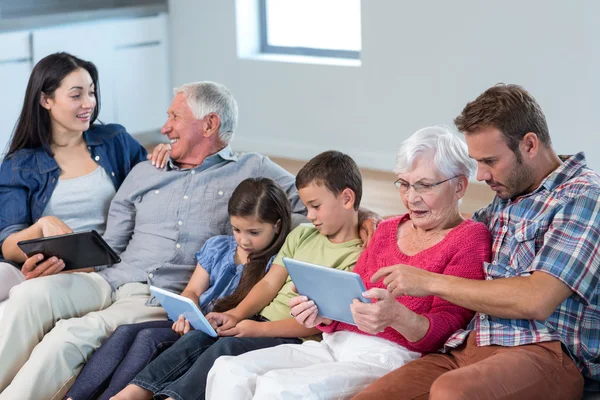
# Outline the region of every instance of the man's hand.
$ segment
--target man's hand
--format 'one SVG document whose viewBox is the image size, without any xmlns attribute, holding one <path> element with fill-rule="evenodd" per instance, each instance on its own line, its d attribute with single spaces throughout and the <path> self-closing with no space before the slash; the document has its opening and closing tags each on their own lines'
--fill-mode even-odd
<svg viewBox="0 0 600 400">
<path fill-rule="evenodd" d="M 245 319 L 245 320 L 240 321 L 233 327 L 229 329 L 222 329 L 218 330 L 219 336 L 249 337 L 262 337 L 269 336 L 263 330 L 265 323 L 252 320 Z"/>
<path fill-rule="evenodd" d="M 350 307 L 354 320 L 358 328 L 363 332 L 375 335 L 382 332 L 388 327 L 396 323 L 401 320 L 402 312 L 406 307 L 396 301 L 395 297 L 384 289 L 374 288 L 363 293 L 363 297 L 378 300 L 374 303 L 364 303 L 355 298 Z"/>
<path fill-rule="evenodd" d="M 223 331 L 228 330 L 236 326 L 240 319 L 229 313 L 220 313 L 212 312 L 206 315 L 207 320 L 219 335 Z"/>
<path fill-rule="evenodd" d="M 159 169 L 161 169 L 165 167 L 171 148 L 170 144 L 159 144 L 154 148 L 152 153 L 147 155 L 147 159 L 151 161 L 152 165 Z"/>
<path fill-rule="evenodd" d="M 65 266 L 64 260 L 53 257 L 42 262 L 45 257 L 41 254 L 36 254 L 31 257 L 27 258 L 22 267 L 21 271 L 24 275 L 26 280 L 56 274 L 63 270 Z"/>
<path fill-rule="evenodd" d="M 172 326 L 172 330 L 176 332 L 178 334 L 182 336 L 184 335 L 193 329 L 190 324 L 188 320 L 183 317 L 183 315 L 180 315 L 177 321 L 174 322 Z"/>
<path fill-rule="evenodd" d="M 288 303 L 291 310 L 290 312 L 291 316 L 295 318 L 297 322 L 308 328 L 313 328 L 319 324 L 330 325 L 332 320 L 318 316 L 318 309 L 312 300 L 310 300 L 305 296 L 297 296 L 290 299 Z"/>
<path fill-rule="evenodd" d="M 55 236 L 72 233 L 72 229 L 61 220 L 54 216 L 47 216 L 41 218 L 35 223 L 40 229 L 43 237 Z"/>
<path fill-rule="evenodd" d="M 432 294 L 428 288 L 438 275 L 421 269 L 406 265 L 401 264 L 380 268 L 370 279 L 374 283 L 383 278 L 383 284 L 386 285 L 388 291 L 395 297 L 407 295 L 407 296 L 424 297 Z"/>
<path fill-rule="evenodd" d="M 359 235 L 363 243 L 363 247 L 366 248 L 373 236 L 377 226 L 382 220 L 378 215 L 372 212 L 365 210 L 359 210 Z"/>
</svg>

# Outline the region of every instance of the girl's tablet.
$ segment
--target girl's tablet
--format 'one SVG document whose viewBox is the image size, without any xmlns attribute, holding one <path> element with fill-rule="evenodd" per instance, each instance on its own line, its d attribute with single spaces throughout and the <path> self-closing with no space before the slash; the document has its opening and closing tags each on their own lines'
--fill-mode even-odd
<svg viewBox="0 0 600 400">
<path fill-rule="evenodd" d="M 194 329 L 199 330 L 213 337 L 217 337 L 217 333 L 206 319 L 199 308 L 193 301 L 188 298 L 153 286 L 149 286 L 150 291 L 156 298 L 167 312 L 170 319 L 176 321 L 179 317 L 181 315 L 190 322 L 191 325 Z"/>
<path fill-rule="evenodd" d="M 365 299 L 362 294 L 366 289 L 359 275 L 355 273 L 344 271 L 300 261 L 284 257 L 283 262 L 299 294 L 305 295 L 316 303 L 320 316 L 356 326 L 349 307 L 355 298 L 368 304 L 369 299 Z"/>
</svg>

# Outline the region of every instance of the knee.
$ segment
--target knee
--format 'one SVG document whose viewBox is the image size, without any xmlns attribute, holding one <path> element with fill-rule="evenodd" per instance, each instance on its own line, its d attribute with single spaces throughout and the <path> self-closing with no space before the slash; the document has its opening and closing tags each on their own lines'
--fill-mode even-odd
<svg viewBox="0 0 600 400">
<path fill-rule="evenodd" d="M 52 287 L 49 283 L 47 278 L 34 278 L 36 279 L 27 280 L 13 287 L 10 293 L 10 301 L 29 308 L 38 309 L 41 304 L 45 304 L 51 301 L 51 291 Z"/>
<path fill-rule="evenodd" d="M 436 379 L 432 385 L 430 391 L 430 400 L 467 400 L 474 397 L 470 396 L 471 391 L 469 382 L 472 380 L 461 378 L 450 372 L 448 372 Z"/>
</svg>

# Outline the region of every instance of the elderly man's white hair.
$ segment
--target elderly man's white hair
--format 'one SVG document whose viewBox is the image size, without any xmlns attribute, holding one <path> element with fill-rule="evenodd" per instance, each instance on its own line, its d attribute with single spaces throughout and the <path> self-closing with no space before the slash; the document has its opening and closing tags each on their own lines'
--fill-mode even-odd
<svg viewBox="0 0 600 400">
<path fill-rule="evenodd" d="M 174 89 L 174 94 L 183 93 L 186 97 L 189 106 L 192 112 L 197 119 L 201 119 L 211 113 L 215 113 L 219 116 L 221 125 L 220 124 L 219 138 L 223 143 L 228 144 L 232 139 L 237 126 L 238 116 L 238 106 L 236 100 L 228 89 L 223 85 L 215 82 L 207 81 L 186 84 Z"/>
<path fill-rule="evenodd" d="M 395 174 L 405 173 L 411 170 L 415 161 L 426 152 L 434 151 L 433 161 L 436 168 L 442 176 L 449 178 L 460 175 L 464 175 L 468 178 L 472 175 L 476 168 L 475 162 L 469 157 L 467 147 L 464 141 L 455 134 L 452 133 L 448 127 L 440 125 L 440 126 L 427 127 L 419 130 L 403 142 L 399 149 L 397 156 L 396 168 L 394 170 Z"/>
</svg>

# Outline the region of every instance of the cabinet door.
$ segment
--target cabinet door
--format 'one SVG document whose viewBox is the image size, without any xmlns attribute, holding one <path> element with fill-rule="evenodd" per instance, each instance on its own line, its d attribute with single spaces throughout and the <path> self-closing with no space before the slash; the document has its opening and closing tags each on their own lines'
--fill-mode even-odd
<svg viewBox="0 0 600 400">
<path fill-rule="evenodd" d="M 115 62 L 119 67 L 115 74 L 115 100 L 117 121 L 125 126 L 131 134 L 153 132 L 159 130 L 165 121 L 170 99 L 170 90 L 168 64 L 168 55 L 166 41 L 166 14 L 158 16 L 120 22 L 115 28 L 119 33 L 115 40 Z"/>
<path fill-rule="evenodd" d="M 99 71 L 99 82 L 101 98 L 100 120 L 106 123 L 115 122 L 114 99 L 114 71 L 116 67 L 112 59 L 114 35 L 110 22 L 88 22 L 45 28 L 33 31 L 32 45 L 33 59 L 34 64 L 47 55 L 57 52 L 67 52 L 84 60 L 93 62 Z"/>
<path fill-rule="evenodd" d="M 11 135 L 22 107 L 25 92 L 31 69 L 31 56 L 29 43 L 30 37 L 30 32 L 18 32 L 0 35 L 0 159 L 2 159 L 9 142 Z"/>
</svg>

